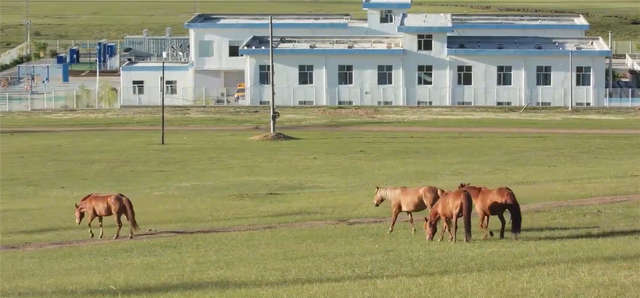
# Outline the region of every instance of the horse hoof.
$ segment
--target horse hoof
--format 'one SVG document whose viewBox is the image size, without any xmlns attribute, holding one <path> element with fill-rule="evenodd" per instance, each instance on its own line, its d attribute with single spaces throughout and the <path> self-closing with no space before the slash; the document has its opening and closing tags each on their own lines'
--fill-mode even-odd
<svg viewBox="0 0 640 298">
<path fill-rule="evenodd" d="M 133 239 L 133 236 L 129 236 L 128 239 Z"/>
<path fill-rule="evenodd" d="M 494 236 L 493 232 L 489 232 L 489 234 L 492 238 Z"/>
<path fill-rule="evenodd" d="M 94 234 L 90 234 L 90 237 L 91 239 L 94 238 Z"/>
</svg>

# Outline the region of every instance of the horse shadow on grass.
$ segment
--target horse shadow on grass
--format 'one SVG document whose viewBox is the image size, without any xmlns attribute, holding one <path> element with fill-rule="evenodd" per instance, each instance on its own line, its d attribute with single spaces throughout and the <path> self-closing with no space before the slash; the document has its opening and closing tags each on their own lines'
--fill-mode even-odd
<svg viewBox="0 0 640 298">
<path fill-rule="evenodd" d="M 501 265 L 489 266 L 481 261 L 460 265 L 451 269 L 443 269 L 429 270 L 428 266 L 416 266 L 420 270 L 402 273 L 355 274 L 348 276 L 331 276 L 317 277 L 311 276 L 268 281 L 260 280 L 251 281 L 225 280 L 193 281 L 177 283 L 168 283 L 117 288 L 117 291 L 109 286 L 104 286 L 98 289 L 80 289 L 76 291 L 64 290 L 48 292 L 44 291 L 32 292 L 20 292 L 15 296 L 33 296 L 44 297 L 54 295 L 91 297 L 96 296 L 127 296 L 150 295 L 187 292 L 185 291 L 237 290 L 275 288 L 285 286 L 296 286 L 317 285 L 348 282 L 371 281 L 375 280 L 399 278 L 427 278 L 431 276 L 441 276 L 465 274 L 472 272 L 491 272 Z M 578 257 L 567 259 L 554 260 L 554 264 L 562 263 L 568 265 L 574 265 L 588 263 L 604 263 L 623 260 L 628 261 L 640 260 L 640 252 L 621 256 Z M 549 266 L 548 260 L 542 260 L 531 262 L 520 262 L 508 264 L 511 270 L 528 270 L 535 267 Z"/>
<path fill-rule="evenodd" d="M 522 227 L 521 232 L 525 233 L 528 232 L 543 232 L 564 231 L 583 230 L 587 230 L 600 229 L 600 227 L 598 226 L 591 226 L 587 227 L 541 227 L 523 228 Z"/>
</svg>

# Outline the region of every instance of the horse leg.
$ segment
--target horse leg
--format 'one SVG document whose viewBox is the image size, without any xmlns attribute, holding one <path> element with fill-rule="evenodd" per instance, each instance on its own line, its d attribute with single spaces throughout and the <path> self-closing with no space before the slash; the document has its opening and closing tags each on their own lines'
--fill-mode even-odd
<svg viewBox="0 0 640 298">
<path fill-rule="evenodd" d="M 441 233 L 441 235 L 438 241 L 439 241 L 439 242 L 443 240 L 444 235 L 447 230 L 448 226 L 446 217 L 443 221 L 443 227 Z"/>
<path fill-rule="evenodd" d="M 395 223 L 400 212 L 399 210 L 394 209 L 393 212 L 392 216 L 392 220 L 391 225 L 388 232 L 389 233 L 393 232 Z"/>
<path fill-rule="evenodd" d="M 94 232 L 93 234 L 91 224 L 94 219 L 96 216 L 92 213 L 90 213 L 89 220 L 88 219 L 88 224 L 90 236 L 90 238 L 94 238 Z"/>
<path fill-rule="evenodd" d="M 453 241 L 451 242 L 455 243 L 457 240 L 457 235 L 458 223 L 458 219 L 457 214 L 454 214 L 453 223 L 454 227 L 453 232 Z"/>
<path fill-rule="evenodd" d="M 103 237 L 103 218 L 102 216 L 98 216 L 100 231 L 99 238 L 102 239 Z"/>
<path fill-rule="evenodd" d="M 448 231 L 449 235 L 449 241 L 450 243 L 453 239 L 453 235 L 451 231 L 451 221 L 450 219 L 446 219 L 446 230 Z"/>
<path fill-rule="evenodd" d="M 409 217 L 412 228 L 412 234 L 415 234 L 416 230 L 414 222 L 412 215 L 412 213 L 411 212 L 407 212 L 407 213 Z"/>
<path fill-rule="evenodd" d="M 489 222 L 490 218 L 491 214 L 487 215 L 486 220 L 485 234 L 485 236 L 488 231 L 489 236 L 492 237 L 494 236 L 494 233 L 493 232 L 489 230 Z"/>
<path fill-rule="evenodd" d="M 505 238 L 504 237 L 504 235 L 505 229 L 506 221 L 503 214 L 498 214 L 498 217 L 501 223 L 500 238 L 501 239 Z"/>
<path fill-rule="evenodd" d="M 116 234 L 113 238 L 114 240 L 119 238 L 119 234 L 121 230 L 122 225 L 121 218 L 122 214 L 117 214 L 116 212 L 115 216 L 118 228 L 117 229 Z"/>
</svg>

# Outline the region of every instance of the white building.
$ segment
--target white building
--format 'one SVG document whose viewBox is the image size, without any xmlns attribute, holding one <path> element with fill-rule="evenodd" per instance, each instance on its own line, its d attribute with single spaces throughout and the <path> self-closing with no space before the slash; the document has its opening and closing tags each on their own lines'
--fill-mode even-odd
<svg viewBox="0 0 640 298">
<path fill-rule="evenodd" d="M 238 83 L 246 83 L 245 99 L 237 103 L 244 105 L 266 105 L 270 101 L 269 46 L 274 46 L 274 80 L 276 105 L 523 105 L 527 103 L 535 105 L 567 106 L 571 100 L 578 106 L 603 106 L 605 101 L 605 59 L 612 53 L 601 37 L 584 37 L 589 25 L 582 15 L 560 15 L 544 16 L 534 15 L 442 14 L 407 14 L 412 0 L 363 0 L 362 6 L 367 12 L 367 21 L 351 20 L 350 15 L 275 15 L 273 24 L 274 38 L 272 44 L 268 39 L 268 15 L 221 15 L 198 14 L 184 25 L 189 29 L 191 64 L 182 66 L 176 82 L 185 105 L 205 99 L 210 103 L 223 103 L 232 97 Z M 159 90 L 159 73 L 152 74 L 134 70 L 145 66 L 140 63 L 122 67 L 123 103 L 132 102 L 134 81 Z M 155 104 L 156 98 L 151 97 L 142 101 Z"/>
</svg>

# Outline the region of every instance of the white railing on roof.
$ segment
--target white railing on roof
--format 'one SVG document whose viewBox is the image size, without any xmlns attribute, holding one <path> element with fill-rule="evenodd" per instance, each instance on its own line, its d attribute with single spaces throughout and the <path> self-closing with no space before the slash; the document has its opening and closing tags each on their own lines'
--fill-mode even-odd
<svg viewBox="0 0 640 298">
<path fill-rule="evenodd" d="M 626 55 L 625 64 L 631 69 L 636 71 L 640 71 L 640 64 L 635 60 L 640 60 L 640 54 L 624 54 Z"/>
</svg>

